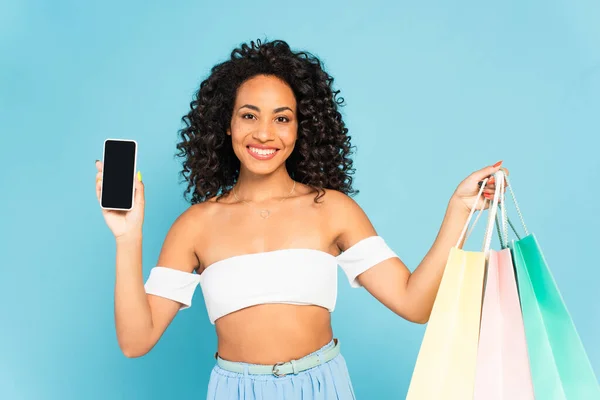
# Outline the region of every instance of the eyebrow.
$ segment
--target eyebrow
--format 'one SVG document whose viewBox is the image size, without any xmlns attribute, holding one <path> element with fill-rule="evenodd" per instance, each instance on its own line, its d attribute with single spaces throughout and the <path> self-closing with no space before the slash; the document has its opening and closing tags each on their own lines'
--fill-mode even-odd
<svg viewBox="0 0 600 400">
<path fill-rule="evenodd" d="M 293 112 L 293 111 L 290 107 L 284 106 L 285 107 L 280 107 L 273 110 L 275 114 L 286 110 Z M 240 109 L 244 108 L 248 108 L 254 110 L 258 112 L 260 112 L 260 108 L 256 106 L 248 104 L 244 104 L 246 105 L 241 106 Z"/>
</svg>

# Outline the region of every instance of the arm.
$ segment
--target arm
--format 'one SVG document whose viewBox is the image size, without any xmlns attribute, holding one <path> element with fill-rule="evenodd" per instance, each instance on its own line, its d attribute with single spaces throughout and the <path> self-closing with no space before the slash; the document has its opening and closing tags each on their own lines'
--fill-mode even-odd
<svg viewBox="0 0 600 400">
<path fill-rule="evenodd" d="M 146 294 L 142 270 L 142 236 L 140 231 L 117 238 L 116 274 L 115 291 L 115 320 L 117 337 L 120 348 L 127 357 L 139 357 L 145 355 L 153 348 L 174 318 L 182 304 L 176 301 L 162 297 Z M 191 222 L 192 213 L 189 209 L 177 219 L 169 230 L 160 253 L 157 265 L 164 266 L 190 273 L 197 267 L 198 263 L 194 250 L 194 226 Z"/>
<path fill-rule="evenodd" d="M 499 166 L 485 168 L 472 174 L 460 184 L 450 201 L 438 234 L 432 246 L 421 262 L 412 273 L 399 257 L 390 258 L 371 267 L 357 277 L 359 283 L 370 293 L 393 312 L 412 322 L 424 323 L 428 321 L 443 274 L 450 250 L 456 243 L 465 224 L 471 207 L 483 207 L 483 202 L 475 204 L 479 181 L 497 171 Z M 341 194 L 337 200 L 340 204 L 335 208 L 339 210 L 336 220 L 345 222 L 339 229 L 338 247 L 344 251 L 365 237 L 378 235 L 365 213 L 353 200 Z M 490 184 L 485 193 L 493 192 L 494 186 Z"/>
</svg>

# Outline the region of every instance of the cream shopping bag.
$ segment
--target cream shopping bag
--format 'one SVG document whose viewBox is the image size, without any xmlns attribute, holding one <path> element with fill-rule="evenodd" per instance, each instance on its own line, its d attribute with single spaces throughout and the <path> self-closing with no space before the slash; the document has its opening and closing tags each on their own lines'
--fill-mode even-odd
<svg viewBox="0 0 600 400">
<path fill-rule="evenodd" d="M 466 251 L 460 248 L 463 238 L 468 237 L 467 230 L 474 212 L 474 207 L 471 211 L 456 246 L 451 249 L 446 266 L 420 349 L 407 394 L 407 400 L 471 400 L 473 395 L 478 344 L 484 275 L 486 260 L 489 251 L 500 194 L 500 185 L 505 175 L 501 172 L 495 174 L 496 188 L 492 204 L 488 212 L 488 219 L 482 251 Z M 481 198 L 487 179 L 481 185 L 476 203 Z M 477 222 L 480 212 L 473 225 Z"/>
</svg>

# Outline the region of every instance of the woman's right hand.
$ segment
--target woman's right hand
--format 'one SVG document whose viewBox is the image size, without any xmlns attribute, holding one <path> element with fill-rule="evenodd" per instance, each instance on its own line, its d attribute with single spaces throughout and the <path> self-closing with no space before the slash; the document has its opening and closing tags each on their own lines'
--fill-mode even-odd
<svg viewBox="0 0 600 400">
<path fill-rule="evenodd" d="M 109 228 L 117 239 L 131 235 L 141 235 L 144 216 L 144 186 L 141 180 L 141 175 L 138 174 L 135 183 L 134 205 L 132 209 L 128 211 L 108 210 L 101 208 L 104 218 Z M 99 204 L 101 200 L 101 193 L 103 172 L 102 174 L 103 164 L 101 161 L 96 161 L 96 167 L 97 171 L 96 180 L 96 192 Z"/>
</svg>

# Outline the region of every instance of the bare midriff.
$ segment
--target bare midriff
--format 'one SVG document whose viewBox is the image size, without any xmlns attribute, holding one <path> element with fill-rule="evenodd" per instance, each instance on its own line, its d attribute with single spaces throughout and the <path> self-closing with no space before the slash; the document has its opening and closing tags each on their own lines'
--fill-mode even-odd
<svg viewBox="0 0 600 400">
<path fill-rule="evenodd" d="M 330 314 L 328 310 L 322 307 L 307 305 L 273 304 L 265 304 L 246 308 L 219 318 L 215 323 L 218 337 L 218 353 L 221 358 L 230 361 L 270 365 L 280 362 L 285 362 L 299 359 L 319 349 L 329 343 L 332 339 L 332 332 Z"/>
</svg>

